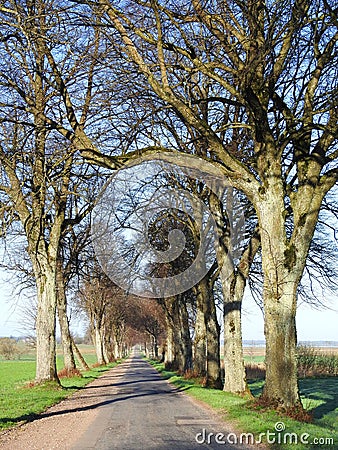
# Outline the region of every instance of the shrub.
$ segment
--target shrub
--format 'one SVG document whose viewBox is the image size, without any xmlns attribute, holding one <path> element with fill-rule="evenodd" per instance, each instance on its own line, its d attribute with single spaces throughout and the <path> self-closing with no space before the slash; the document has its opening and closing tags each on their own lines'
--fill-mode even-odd
<svg viewBox="0 0 338 450">
<path fill-rule="evenodd" d="M 198 379 L 200 378 L 200 374 L 196 371 L 198 370 L 191 369 L 187 369 L 183 374 L 184 379 L 188 380 L 193 379 Z"/>
<path fill-rule="evenodd" d="M 83 377 L 80 371 L 77 368 L 71 369 L 64 368 L 58 372 L 58 377 L 59 379 L 64 378 Z"/>
<path fill-rule="evenodd" d="M 302 345 L 297 348 L 297 357 L 298 373 L 300 377 L 319 376 L 336 376 L 338 373 L 338 355 L 333 354 L 321 354 L 319 351 L 312 347 Z"/>
<path fill-rule="evenodd" d="M 0 338 L 0 355 L 2 355 L 6 360 L 10 360 L 15 358 L 15 357 L 19 352 L 16 340 L 15 340 L 11 338 Z"/>
</svg>

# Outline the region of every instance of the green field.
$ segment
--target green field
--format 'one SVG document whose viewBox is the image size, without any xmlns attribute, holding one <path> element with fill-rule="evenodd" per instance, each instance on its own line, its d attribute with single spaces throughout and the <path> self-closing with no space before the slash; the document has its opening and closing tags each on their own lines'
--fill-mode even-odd
<svg viewBox="0 0 338 450">
<path fill-rule="evenodd" d="M 247 363 L 252 363 L 256 364 L 259 363 L 263 363 L 265 360 L 265 356 L 249 356 L 245 355 L 244 357 L 244 361 Z"/>
<path fill-rule="evenodd" d="M 261 435 L 264 443 L 269 435 L 270 447 L 286 450 L 304 450 L 320 448 L 325 450 L 338 448 L 338 434 L 336 425 L 338 421 L 338 377 L 301 379 L 299 384 L 303 405 L 313 416 L 313 423 L 300 422 L 280 414 L 275 411 L 256 406 L 254 399 L 248 397 L 241 397 L 221 391 L 205 388 L 195 379 L 187 379 L 172 372 L 165 371 L 162 363 L 151 362 L 168 380 L 193 397 L 206 403 L 219 412 L 223 418 L 233 424 L 238 431 L 237 436 L 243 433 L 250 433 L 255 440 Z M 262 379 L 249 382 L 252 394 L 257 397 L 261 392 L 263 385 Z M 284 432 L 277 433 L 274 426 L 282 422 L 285 427 Z M 305 439 L 307 443 L 303 445 L 300 440 Z M 298 444 L 294 443 L 297 438 Z M 274 438 L 276 443 L 272 443 Z"/>
<path fill-rule="evenodd" d="M 34 380 L 35 372 L 35 359 L 34 352 L 29 352 L 20 356 L 20 360 L 10 361 L 0 361 L 0 430 L 10 427 L 31 419 L 43 411 L 48 407 L 60 401 L 99 376 L 105 371 L 117 364 L 114 363 L 104 367 L 97 367 L 82 373 L 82 377 L 61 378 L 61 387 L 55 383 L 49 383 L 39 386 L 30 386 L 28 383 Z M 88 364 L 93 365 L 97 362 L 92 346 L 82 346 L 81 350 Z M 59 354 L 57 360 L 58 371 L 63 367 L 62 358 Z"/>
</svg>

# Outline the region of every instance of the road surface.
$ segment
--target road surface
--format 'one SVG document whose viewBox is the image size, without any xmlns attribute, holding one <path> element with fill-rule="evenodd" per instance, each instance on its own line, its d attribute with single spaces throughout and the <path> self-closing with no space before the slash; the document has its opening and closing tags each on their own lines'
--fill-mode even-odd
<svg viewBox="0 0 338 450">
<path fill-rule="evenodd" d="M 226 437 L 218 436 L 219 445 L 215 441 L 215 434 L 220 433 L 226 434 L 225 425 L 210 411 L 194 402 L 186 395 L 180 392 L 161 377 L 139 354 L 135 353 L 126 364 L 126 371 L 117 379 L 112 381 L 112 393 L 107 399 L 107 404 L 102 407 L 96 419 L 88 428 L 73 448 L 73 450 L 109 450 L 114 449 L 125 450 L 140 449 L 175 450 L 241 448 L 246 448 L 242 445 L 237 447 L 229 445 Z"/>
</svg>

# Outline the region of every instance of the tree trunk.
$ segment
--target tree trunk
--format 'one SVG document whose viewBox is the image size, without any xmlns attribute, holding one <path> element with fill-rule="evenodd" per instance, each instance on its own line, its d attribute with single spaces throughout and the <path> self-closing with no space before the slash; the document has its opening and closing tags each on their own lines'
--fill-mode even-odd
<svg viewBox="0 0 338 450">
<path fill-rule="evenodd" d="M 240 269 L 236 272 L 232 256 L 232 237 L 231 229 L 233 222 L 232 212 L 234 205 L 234 196 L 232 188 L 227 190 L 227 212 L 230 225 L 226 222 L 220 201 L 215 194 L 211 193 L 209 200 L 216 226 L 216 231 L 218 238 L 218 244 L 216 248 L 217 261 L 220 268 L 220 278 L 222 286 L 224 305 L 224 383 L 223 387 L 224 391 L 235 393 L 243 393 L 248 391 L 243 357 L 242 338 L 241 315 L 241 304 L 244 293 L 245 282 L 246 278 Z"/>
<path fill-rule="evenodd" d="M 203 278 L 195 288 L 197 312 L 195 326 L 194 355 L 194 369 L 202 376 L 206 378 L 206 385 L 215 388 L 221 388 L 220 357 L 220 330 L 217 318 L 216 309 L 213 296 L 209 287 L 209 279 Z"/>
<path fill-rule="evenodd" d="M 207 340 L 206 344 L 207 348 L 207 374 L 206 385 L 216 389 L 221 389 L 222 385 L 220 366 L 220 327 L 217 318 L 216 308 L 213 296 L 208 288 L 206 291 L 207 294 L 206 311 L 205 317 L 207 333 Z"/>
<path fill-rule="evenodd" d="M 56 341 L 55 337 L 56 327 L 56 294 L 55 281 L 56 273 L 52 268 L 41 264 L 40 266 L 41 270 L 36 278 L 38 302 L 36 325 L 36 346 L 37 354 L 36 373 L 35 382 L 42 383 L 46 381 L 58 381 L 56 366 Z"/>
<path fill-rule="evenodd" d="M 158 359 L 159 355 L 158 340 L 156 335 L 155 334 L 151 337 L 153 337 L 154 353 L 155 360 L 156 359 Z"/>
<path fill-rule="evenodd" d="M 104 340 L 104 356 L 106 361 L 111 362 L 115 360 L 115 358 L 113 346 L 113 340 L 111 334 L 112 333 L 105 333 Z M 111 331 L 112 327 L 112 326 L 111 323 L 109 328 Z"/>
<path fill-rule="evenodd" d="M 263 397 L 268 400 L 273 404 L 281 404 L 285 407 L 291 407 L 300 403 L 298 387 L 297 372 L 296 345 L 296 328 L 295 323 L 296 303 L 294 298 L 288 298 L 284 295 L 277 302 L 270 298 L 265 297 L 265 323 L 266 351 L 266 379 L 263 393 Z"/>
<path fill-rule="evenodd" d="M 166 298 L 163 305 L 166 317 L 167 333 L 167 340 L 166 342 L 167 350 L 165 354 L 165 361 L 166 367 L 183 372 L 192 366 L 192 346 L 189 329 L 188 320 L 188 316 L 185 303 L 182 299 L 180 294 L 177 296 Z"/>
<path fill-rule="evenodd" d="M 80 365 L 82 369 L 87 371 L 88 370 L 90 369 L 84 358 L 76 344 L 73 339 L 74 338 L 71 338 L 72 348 L 73 348 L 73 352 L 78 360 Z"/>
<path fill-rule="evenodd" d="M 243 354 L 241 314 L 242 299 L 244 294 L 245 280 L 237 276 L 234 271 L 230 274 L 225 274 L 227 268 L 223 268 L 226 269 L 221 271 L 221 277 L 224 301 L 224 383 L 223 390 L 228 392 L 237 393 L 241 393 L 248 392 Z"/>
<path fill-rule="evenodd" d="M 72 341 L 71 335 L 69 327 L 69 320 L 67 314 L 67 298 L 66 298 L 64 281 L 62 269 L 62 261 L 58 258 L 57 265 L 56 279 L 57 295 L 57 309 L 59 321 L 63 351 L 64 365 L 65 369 L 71 370 L 76 368 L 76 366 L 73 352 Z"/>
<path fill-rule="evenodd" d="M 304 265 L 301 260 L 297 264 L 297 253 L 295 248 L 289 245 L 285 234 L 283 188 L 276 183 L 265 195 L 264 200 L 260 203 L 259 217 L 261 233 L 262 257 L 262 264 L 264 276 L 264 291 L 263 295 L 265 315 L 266 359 L 266 378 L 263 393 L 263 397 L 273 405 L 279 404 L 287 408 L 300 405 L 297 375 L 295 315 L 296 315 L 297 289 Z"/>
<path fill-rule="evenodd" d="M 174 362 L 175 358 L 174 347 L 174 331 L 173 326 L 171 322 L 170 317 L 169 318 L 167 313 L 166 316 L 166 348 L 164 362 L 166 367 L 171 367 Z"/>
<path fill-rule="evenodd" d="M 176 332 L 177 340 L 177 345 L 179 366 L 179 370 L 183 373 L 192 368 L 192 343 L 190 333 L 188 315 L 186 304 L 185 300 L 183 295 L 178 295 L 174 307 L 175 313 L 177 317 L 176 321 L 179 327 Z"/>
<path fill-rule="evenodd" d="M 102 365 L 106 364 L 105 357 L 104 359 L 103 342 L 102 330 L 100 326 L 96 326 L 94 330 L 94 341 L 98 364 Z"/>
<path fill-rule="evenodd" d="M 205 377 L 207 368 L 206 361 L 206 336 L 207 332 L 206 327 L 204 312 L 204 300 L 201 295 L 197 292 L 196 299 L 196 315 L 193 346 L 194 350 L 193 355 L 193 366 L 194 370 L 198 376 Z"/>
<path fill-rule="evenodd" d="M 114 356 L 119 359 L 123 357 L 123 341 L 125 330 L 125 325 L 121 323 L 113 325 L 114 345 Z"/>
</svg>

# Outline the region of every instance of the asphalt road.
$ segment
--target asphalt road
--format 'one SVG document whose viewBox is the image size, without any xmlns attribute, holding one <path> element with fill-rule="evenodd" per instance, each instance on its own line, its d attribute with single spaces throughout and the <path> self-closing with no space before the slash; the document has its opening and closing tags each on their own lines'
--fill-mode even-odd
<svg viewBox="0 0 338 450">
<path fill-rule="evenodd" d="M 215 449 L 236 448 L 245 449 L 245 445 L 230 445 L 227 441 L 227 434 L 226 425 L 217 418 L 214 414 L 191 399 L 164 380 L 136 351 L 125 364 L 124 370 L 117 376 L 113 376 L 105 400 L 98 409 L 96 417 L 71 450 L 109 450 L 113 449 L 126 450 L 139 450 L 143 449 L 172 450 Z M 215 441 L 215 436 L 219 432 L 225 436 L 218 435 L 218 445 Z"/>
</svg>

